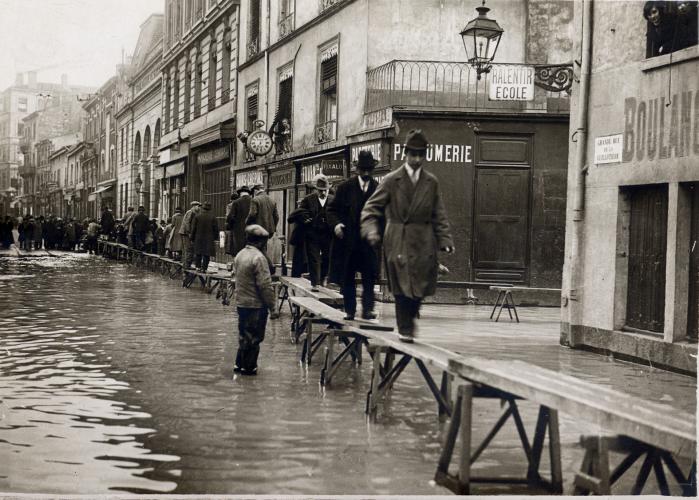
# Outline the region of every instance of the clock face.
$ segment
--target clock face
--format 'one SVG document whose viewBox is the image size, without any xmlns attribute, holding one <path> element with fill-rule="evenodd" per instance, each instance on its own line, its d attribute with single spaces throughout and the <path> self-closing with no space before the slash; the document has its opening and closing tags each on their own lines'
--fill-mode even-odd
<svg viewBox="0 0 699 500">
<path fill-rule="evenodd" d="M 267 154 L 272 148 L 273 143 L 271 137 L 265 132 L 261 130 L 257 130 L 250 134 L 247 140 L 247 146 L 250 151 L 257 156 L 262 156 Z"/>
</svg>

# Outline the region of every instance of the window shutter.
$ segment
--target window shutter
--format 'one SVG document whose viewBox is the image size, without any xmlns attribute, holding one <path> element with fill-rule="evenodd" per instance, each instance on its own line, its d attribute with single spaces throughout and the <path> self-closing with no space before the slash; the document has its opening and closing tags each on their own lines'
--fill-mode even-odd
<svg viewBox="0 0 699 500">
<path fill-rule="evenodd" d="M 321 67 L 321 91 L 325 91 L 330 89 L 336 86 L 337 82 L 337 56 L 335 55 L 326 60 L 322 62 Z"/>
</svg>

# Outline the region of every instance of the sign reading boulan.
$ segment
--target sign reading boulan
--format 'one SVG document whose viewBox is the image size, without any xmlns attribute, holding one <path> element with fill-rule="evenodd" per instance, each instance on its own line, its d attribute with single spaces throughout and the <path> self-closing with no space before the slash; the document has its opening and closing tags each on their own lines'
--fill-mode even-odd
<svg viewBox="0 0 699 500">
<path fill-rule="evenodd" d="M 534 100 L 534 88 L 535 72 L 534 67 L 530 66 L 514 65 L 494 65 L 490 71 L 489 99 L 503 101 L 530 101 Z"/>
<path fill-rule="evenodd" d="M 595 138 L 594 160 L 594 164 L 599 164 L 620 163 L 622 159 L 623 141 L 623 134 L 619 134 L 615 135 L 605 136 Z"/>
</svg>

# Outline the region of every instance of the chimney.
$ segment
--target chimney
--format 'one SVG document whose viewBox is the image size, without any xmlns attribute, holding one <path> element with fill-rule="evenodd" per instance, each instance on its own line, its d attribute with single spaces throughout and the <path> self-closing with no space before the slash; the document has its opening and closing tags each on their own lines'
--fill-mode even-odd
<svg viewBox="0 0 699 500">
<path fill-rule="evenodd" d="M 37 75 L 36 71 L 29 71 L 28 74 L 28 86 L 31 88 L 36 88 L 37 86 Z"/>
<path fill-rule="evenodd" d="M 23 73 L 16 73 L 15 85 L 19 86 L 23 86 L 24 84 L 24 77 Z"/>
<path fill-rule="evenodd" d="M 61 77 L 61 87 L 65 89 L 66 88 L 68 87 L 68 75 L 66 74 L 62 74 Z"/>
</svg>

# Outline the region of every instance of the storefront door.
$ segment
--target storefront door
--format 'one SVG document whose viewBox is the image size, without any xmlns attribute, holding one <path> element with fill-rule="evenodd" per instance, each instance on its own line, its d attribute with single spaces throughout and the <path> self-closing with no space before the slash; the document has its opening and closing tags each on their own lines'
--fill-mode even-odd
<svg viewBox="0 0 699 500">
<path fill-rule="evenodd" d="M 699 183 L 694 183 L 689 186 L 691 201 L 691 218 L 690 241 L 690 272 L 688 300 L 689 310 L 688 336 L 695 339 L 699 338 Z"/>
<path fill-rule="evenodd" d="M 227 163 L 223 165 L 215 168 L 204 168 L 203 174 L 202 193 L 202 201 L 211 203 L 211 209 L 217 219 L 219 231 L 225 230 L 226 216 L 226 208 L 230 200 L 231 191 L 230 184 L 230 167 Z M 217 245 L 216 250 L 216 256 L 215 260 L 218 262 L 226 262 L 231 256 L 227 257 L 224 249 Z"/>
<path fill-rule="evenodd" d="M 662 333 L 664 328 L 667 234 L 668 190 L 667 185 L 651 185 L 629 189 L 630 203 L 628 285 L 626 326 L 647 331 Z"/>
</svg>

